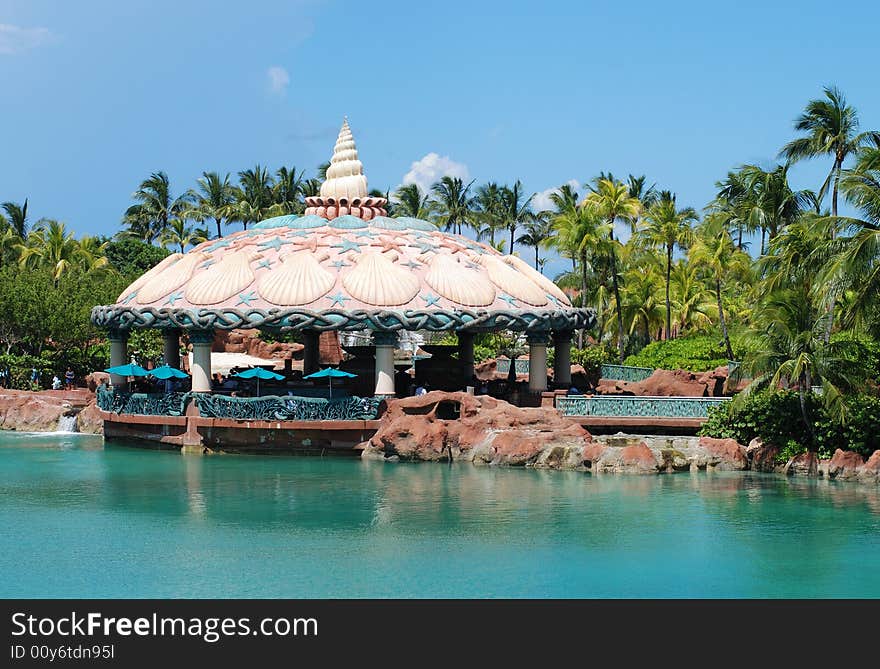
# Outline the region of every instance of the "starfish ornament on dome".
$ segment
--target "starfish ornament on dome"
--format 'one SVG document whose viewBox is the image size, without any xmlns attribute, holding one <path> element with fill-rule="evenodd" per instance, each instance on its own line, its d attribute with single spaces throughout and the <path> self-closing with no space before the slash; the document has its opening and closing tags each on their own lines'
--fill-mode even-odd
<svg viewBox="0 0 880 669">
<path fill-rule="evenodd" d="M 337 292 L 336 295 L 328 296 L 331 301 L 331 306 L 338 305 L 345 309 L 345 302 L 353 299 L 346 296 L 344 296 L 341 292 Z"/>
<path fill-rule="evenodd" d="M 166 304 L 174 306 L 175 302 L 179 300 L 183 299 L 183 294 L 180 292 L 174 292 L 167 297 Z"/>
<path fill-rule="evenodd" d="M 250 306 L 252 301 L 256 299 L 256 294 L 252 291 L 245 293 L 238 294 L 239 300 L 236 304 L 236 306 L 243 304 Z"/>
<path fill-rule="evenodd" d="M 263 241 L 259 244 L 260 250 L 267 250 L 271 248 L 279 252 L 283 243 L 280 237 L 276 236 L 270 240 Z"/>
</svg>

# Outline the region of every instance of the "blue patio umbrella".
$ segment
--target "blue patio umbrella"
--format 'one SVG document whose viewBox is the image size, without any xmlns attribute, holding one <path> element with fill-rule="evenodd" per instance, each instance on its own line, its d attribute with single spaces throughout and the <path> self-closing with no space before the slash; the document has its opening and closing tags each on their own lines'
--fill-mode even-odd
<svg viewBox="0 0 880 669">
<path fill-rule="evenodd" d="M 131 363 L 129 364 L 121 365 L 105 369 L 104 371 L 111 374 L 127 377 L 130 376 L 147 376 L 152 372 L 136 364 Z"/>
<path fill-rule="evenodd" d="M 331 400 L 332 398 L 332 378 L 352 378 L 358 375 L 351 373 L 330 367 L 329 367 L 302 377 L 306 379 L 327 378 L 329 385 L 329 394 Z"/>
<path fill-rule="evenodd" d="M 260 367 L 254 367 L 232 375 L 244 379 L 257 379 L 257 396 L 260 396 L 260 390 L 259 383 L 260 379 L 267 380 L 271 379 L 276 380 L 283 380 L 284 376 Z"/>
<path fill-rule="evenodd" d="M 186 372 L 170 366 L 166 364 L 157 368 L 150 370 L 150 374 L 158 379 L 165 380 L 173 378 L 186 378 L 189 376 Z"/>
</svg>

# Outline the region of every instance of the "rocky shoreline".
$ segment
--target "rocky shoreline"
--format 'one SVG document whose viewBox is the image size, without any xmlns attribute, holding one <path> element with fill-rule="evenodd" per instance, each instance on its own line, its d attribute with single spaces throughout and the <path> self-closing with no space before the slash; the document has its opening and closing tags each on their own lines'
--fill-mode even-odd
<svg viewBox="0 0 880 669">
<path fill-rule="evenodd" d="M 435 391 L 422 396 L 391 400 L 375 435 L 361 445 L 363 459 L 394 461 L 470 462 L 475 465 L 515 466 L 583 471 L 595 474 L 622 474 L 651 475 L 689 471 L 759 471 L 794 476 L 824 477 L 829 479 L 880 483 L 880 449 L 866 461 L 857 453 L 838 450 L 829 460 L 819 460 L 814 453 L 805 453 L 781 464 L 776 461 L 778 449 L 755 440 L 746 447 L 731 439 L 629 435 L 593 436 L 579 424 L 548 408 L 520 408 L 487 396 L 475 396 L 460 392 Z"/>
<path fill-rule="evenodd" d="M 103 434 L 103 421 L 96 405 L 94 393 L 87 389 L 80 389 L 72 391 L 44 391 L 38 392 L 4 389 L 0 391 L 0 429 L 13 431 L 32 432 L 54 432 L 59 430 L 59 425 L 67 423 L 76 428 L 74 431 L 91 434 Z M 65 417 L 71 421 L 62 421 Z"/>
</svg>

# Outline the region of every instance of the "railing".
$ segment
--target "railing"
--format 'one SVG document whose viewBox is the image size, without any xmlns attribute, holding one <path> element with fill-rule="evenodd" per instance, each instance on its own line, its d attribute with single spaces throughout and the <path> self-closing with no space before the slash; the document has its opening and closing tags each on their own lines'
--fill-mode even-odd
<svg viewBox="0 0 880 669">
<path fill-rule="evenodd" d="M 620 396 L 598 395 L 596 396 L 568 396 L 556 398 L 556 406 L 565 416 L 688 418 L 705 419 L 708 415 L 708 409 L 729 402 L 731 398 L 688 397 Z"/>
<path fill-rule="evenodd" d="M 629 382 L 638 382 L 649 378 L 655 370 L 651 368 L 609 364 L 603 364 L 601 368 L 601 378 L 611 380 L 615 380 Z"/>
<path fill-rule="evenodd" d="M 362 398 L 353 396 L 337 399 L 312 398 L 289 396 L 271 396 L 252 398 L 229 397 L 225 396 L 199 393 L 194 395 L 193 399 L 202 416 L 243 420 L 289 420 L 308 421 L 331 420 L 370 420 L 376 418 L 381 398 Z"/>
<path fill-rule="evenodd" d="M 105 411 L 120 414 L 130 414 L 164 416 L 180 416 L 185 414 L 185 410 L 189 397 L 189 393 L 154 394 L 121 392 L 102 387 L 97 390 L 96 397 L 96 402 L 99 408 Z"/>
<path fill-rule="evenodd" d="M 267 420 L 271 421 L 290 420 L 309 421 L 332 420 L 371 420 L 377 418 L 380 398 L 363 398 L 352 396 L 334 399 L 289 396 L 233 397 L 208 393 L 188 393 L 152 394 L 119 392 L 106 388 L 99 388 L 97 392 L 97 404 L 102 410 L 118 414 L 130 414 L 156 416 L 184 416 L 189 401 L 194 402 L 201 416 L 242 420 Z"/>
<path fill-rule="evenodd" d="M 522 359 L 518 358 L 515 362 L 515 370 L 517 374 L 528 374 L 529 370 L 529 358 Z M 510 369 L 510 359 L 501 358 L 496 360 L 496 372 L 504 374 L 509 373 Z"/>
</svg>

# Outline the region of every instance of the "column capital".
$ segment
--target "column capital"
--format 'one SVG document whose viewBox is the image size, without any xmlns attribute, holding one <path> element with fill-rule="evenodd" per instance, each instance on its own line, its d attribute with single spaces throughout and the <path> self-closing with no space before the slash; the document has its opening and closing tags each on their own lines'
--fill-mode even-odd
<svg viewBox="0 0 880 669">
<path fill-rule="evenodd" d="M 528 345 L 547 345 L 550 340 L 550 333 L 546 331 L 536 331 L 532 332 L 528 332 L 526 337 Z"/>
<path fill-rule="evenodd" d="M 396 346 L 398 341 L 398 336 L 396 331 L 374 331 L 372 334 L 374 346 Z"/>
<path fill-rule="evenodd" d="M 187 332 L 190 343 L 197 344 L 212 343 L 214 339 L 214 331 L 209 329 L 210 330 L 190 330 Z"/>
</svg>

